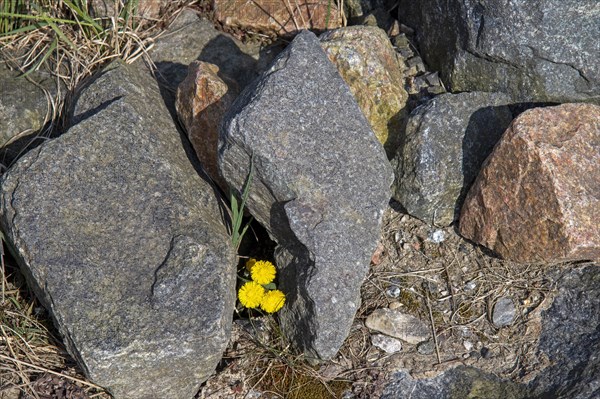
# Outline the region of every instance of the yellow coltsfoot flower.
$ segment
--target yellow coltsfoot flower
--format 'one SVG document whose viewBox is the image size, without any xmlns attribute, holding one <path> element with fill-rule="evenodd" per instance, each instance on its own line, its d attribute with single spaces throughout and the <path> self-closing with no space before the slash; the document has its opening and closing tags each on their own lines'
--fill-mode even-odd
<svg viewBox="0 0 600 399">
<path fill-rule="evenodd" d="M 240 302 L 244 307 L 249 308 L 254 308 L 258 307 L 261 303 L 265 295 L 265 289 L 261 285 L 254 281 L 250 281 L 245 283 L 238 291 L 238 297 Z"/>
<path fill-rule="evenodd" d="M 276 268 L 271 262 L 267 261 L 256 261 L 251 267 L 250 271 L 252 280 L 262 285 L 267 285 L 274 281 L 276 273 Z"/>
<path fill-rule="evenodd" d="M 260 306 L 262 310 L 268 313 L 272 313 L 276 312 L 282 308 L 285 302 L 285 295 L 282 291 L 278 290 L 273 290 L 266 292 L 261 301 Z"/>
</svg>

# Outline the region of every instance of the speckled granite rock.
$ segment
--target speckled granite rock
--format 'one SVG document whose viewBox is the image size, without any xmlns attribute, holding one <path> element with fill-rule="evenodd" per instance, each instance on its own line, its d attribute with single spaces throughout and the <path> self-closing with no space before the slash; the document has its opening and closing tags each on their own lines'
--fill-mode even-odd
<svg viewBox="0 0 600 399">
<path fill-rule="evenodd" d="M 292 4 L 284 1 L 256 0 L 251 1 L 243 0 L 213 0 L 213 7 L 216 19 L 225 26 L 251 32 L 272 35 L 292 35 L 303 29 L 321 30 L 334 29 L 342 26 L 341 16 L 336 3 L 329 0 L 295 0 Z"/>
<path fill-rule="evenodd" d="M 18 71 L 12 71 L 4 63 L 0 61 L 0 149 L 0 164 L 7 168 L 17 156 L 27 151 L 28 147 L 35 141 L 35 136 L 39 134 L 44 125 L 52 116 L 51 101 L 53 96 L 57 94 L 56 83 L 52 81 L 51 77 L 41 72 L 36 72 L 31 75 L 29 80 L 21 75 Z"/>
<path fill-rule="evenodd" d="M 116 399 L 193 398 L 202 382 L 213 372 L 229 339 L 235 296 L 235 258 L 212 187 L 200 177 L 187 156 L 180 136 L 161 98 L 157 84 L 151 74 L 140 64 L 124 65 L 117 63 L 109 67 L 81 93 L 76 105 L 74 126 L 58 138 L 31 151 L 11 168 L 1 179 L 0 224 L 15 253 L 22 270 L 39 299 L 51 313 L 69 351 L 89 378 L 110 391 Z"/>
<path fill-rule="evenodd" d="M 542 330 L 538 346 L 538 357 L 548 357 L 550 366 L 543 370 L 530 385 L 536 399 L 554 398 L 561 399 L 597 399 L 600 393 L 600 333 L 600 269 L 598 263 L 584 267 L 553 275 L 553 279 L 558 282 L 558 294 L 549 309 L 543 313 Z"/>
<path fill-rule="evenodd" d="M 472 92 L 474 93 L 442 94 L 415 109 L 408 118 L 404 137 L 393 162 L 396 178 L 393 186 L 394 198 L 404 206 L 410 214 L 428 223 L 440 226 L 448 226 L 456 219 L 467 190 L 477 175 L 481 165 L 512 120 L 512 114 L 507 104 L 511 101 L 507 95 L 494 93 Z"/>
<path fill-rule="evenodd" d="M 276 251 L 280 288 L 287 294 L 287 302 L 279 315 L 283 332 L 308 354 L 322 358 L 334 356 L 348 334 L 356 311 L 360 304 L 360 287 L 366 275 L 371 257 L 378 241 L 383 211 L 389 202 L 392 173 L 383 148 L 375 136 L 348 87 L 326 55 L 315 35 L 303 30 L 257 81 L 243 91 L 225 117 L 220 139 L 219 166 L 222 174 L 233 189 L 241 190 L 248 175 L 252 156 L 254 160 L 254 172 L 247 205 L 249 210 L 279 244 Z"/>
<path fill-rule="evenodd" d="M 408 96 L 404 88 L 403 73 L 404 65 L 393 48 L 385 32 L 377 27 L 363 26 L 353 26 L 346 28 L 342 28 L 325 33 L 320 36 L 321 43 L 330 60 L 335 64 L 340 74 L 345 80 L 379 140 L 384 146 L 389 157 L 391 158 L 399 143 L 403 119 L 405 115 L 404 109 Z"/>
<path fill-rule="evenodd" d="M 600 3 L 596 0 L 513 0 L 509 2 L 502 0 L 475 1 L 471 0 L 399 0 L 398 5 L 398 16 L 400 21 L 416 29 L 421 55 L 432 70 L 439 71 L 448 90 L 454 92 L 480 91 L 509 93 L 515 102 L 529 101 L 538 102 L 564 102 L 593 101 L 600 105 L 600 65 L 598 58 L 600 43 L 597 36 L 600 31 Z"/>
<path fill-rule="evenodd" d="M 527 387 L 503 380 L 493 375 L 471 367 L 460 366 L 445 372 L 433 378 L 421 379 L 412 378 L 406 371 L 400 371 L 392 375 L 392 382 L 386 386 L 380 399 L 395 399 L 399 398 L 426 399 L 482 398 L 489 399 L 523 399 L 530 398 Z"/>
<path fill-rule="evenodd" d="M 530 109 L 515 119 L 487 160 L 466 198 L 460 215 L 460 234 L 467 238 L 491 249 L 505 258 L 520 262 L 600 259 L 600 236 L 597 231 L 600 213 L 600 106 L 589 104 L 564 104 L 560 106 Z"/>
</svg>

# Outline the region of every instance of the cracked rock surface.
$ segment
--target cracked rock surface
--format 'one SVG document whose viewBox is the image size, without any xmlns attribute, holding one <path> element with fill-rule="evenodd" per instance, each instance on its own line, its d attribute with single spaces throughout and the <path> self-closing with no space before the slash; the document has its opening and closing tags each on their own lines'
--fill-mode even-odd
<svg viewBox="0 0 600 399">
<path fill-rule="evenodd" d="M 392 171 L 384 151 L 346 84 L 328 58 L 314 33 L 301 32 L 264 74 L 241 94 L 225 117 L 220 139 L 219 167 L 222 175 L 234 189 L 241 190 L 248 175 L 252 156 L 254 167 L 247 208 L 279 244 L 276 253 L 281 289 L 287 294 L 287 303 L 280 313 L 280 322 L 285 334 L 301 349 L 313 356 L 326 359 L 334 356 L 348 335 L 355 314 L 360 304 L 360 287 L 368 270 L 371 256 L 379 237 L 383 212 L 389 200 Z"/>
<path fill-rule="evenodd" d="M 600 30 L 600 4 L 595 0 L 544 0 L 540 1 L 516 0 L 508 3 L 502 0 L 480 1 L 462 0 L 449 2 L 444 0 L 427 0 L 423 1 L 401 0 L 399 4 L 399 20 L 416 29 L 422 57 L 432 69 L 440 71 L 447 88 L 452 92 L 475 91 L 497 91 L 509 93 L 515 101 L 556 102 L 590 101 L 600 104 L 600 65 L 597 61 L 600 50 L 600 42 L 597 38 Z"/>
<path fill-rule="evenodd" d="M 42 145 L 19 160 L 1 179 L 0 223 L 30 284 L 38 297 L 51 313 L 69 351 L 92 381 L 108 389 L 116 399 L 192 398 L 214 369 L 229 339 L 234 302 L 236 260 L 226 230 L 219 217 L 219 207 L 212 187 L 202 179 L 188 157 L 181 138 L 161 98 L 157 83 L 140 64 L 126 66 L 116 62 L 80 94 L 74 114 L 75 125 L 60 137 Z"/>
</svg>

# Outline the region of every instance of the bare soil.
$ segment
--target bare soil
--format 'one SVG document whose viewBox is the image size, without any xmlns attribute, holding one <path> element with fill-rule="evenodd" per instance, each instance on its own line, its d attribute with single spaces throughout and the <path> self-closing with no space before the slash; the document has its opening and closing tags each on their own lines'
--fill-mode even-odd
<svg viewBox="0 0 600 399">
<path fill-rule="evenodd" d="M 239 320 L 234 323 L 234 333 L 218 373 L 207 381 L 197 398 L 309 398 L 324 397 L 378 398 L 393 372 L 404 369 L 417 378 L 429 378 L 458 365 L 469 365 L 516 382 L 529 382 L 547 365 L 547 359 L 539 359 L 535 353 L 541 328 L 541 312 L 549 306 L 555 293 L 552 280 L 546 278 L 549 265 L 523 265 L 500 260 L 484 249 L 465 240 L 456 233 L 454 227 L 435 228 L 402 212 L 399 205 L 393 202 L 384 216 L 381 240 L 373 256 L 369 274 L 362 288 L 362 304 L 356 316 L 350 335 L 334 360 L 312 366 L 294 353 L 278 333 L 276 321 L 273 317 L 256 318 L 249 321 Z M 417 317 L 430 326 L 432 333 L 429 352 L 404 342 L 401 352 L 389 354 L 372 345 L 370 338 L 375 333 L 365 326 L 365 319 L 373 310 L 387 307 L 394 308 Z M 491 322 L 494 303 L 501 297 L 510 297 L 516 305 L 518 315 L 510 326 L 498 328 Z M 314 396 L 319 389 L 322 396 Z M 286 379 L 286 373 L 293 376 Z"/>
</svg>

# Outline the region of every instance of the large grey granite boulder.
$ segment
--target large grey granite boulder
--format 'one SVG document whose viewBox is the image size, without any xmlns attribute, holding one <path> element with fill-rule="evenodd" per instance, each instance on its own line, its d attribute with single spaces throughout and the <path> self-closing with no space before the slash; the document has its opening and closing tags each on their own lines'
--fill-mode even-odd
<svg viewBox="0 0 600 399">
<path fill-rule="evenodd" d="M 214 370 L 228 341 L 235 297 L 235 258 L 212 187 L 200 177 L 187 155 L 181 138 L 161 98 L 157 84 L 149 72 L 137 64 L 125 66 L 118 63 L 106 69 L 79 97 L 75 111 L 75 125 L 60 137 L 33 150 L 15 164 L 1 179 L 0 224 L 15 252 L 22 270 L 36 294 L 52 315 L 69 351 L 90 379 L 109 390 L 117 399 L 192 398 L 201 384 Z"/>
<path fill-rule="evenodd" d="M 440 71 L 447 88 L 453 92 L 470 91 L 496 91 L 507 92 L 517 101 L 567 102 L 588 101 L 600 103 L 600 64 L 597 58 L 600 53 L 600 3 L 596 0 L 514 0 L 509 2 L 502 0 L 477 1 L 473 0 L 420 0 L 399 0 L 399 20 L 416 29 L 422 57 L 432 69 Z"/>
<path fill-rule="evenodd" d="M 287 294 L 287 303 L 279 314 L 283 332 L 303 351 L 321 358 L 330 358 L 335 354 L 347 336 L 355 313 L 360 303 L 360 287 L 368 269 L 371 256 L 378 240 L 382 214 L 389 200 L 392 172 L 385 153 L 345 83 L 323 50 L 314 34 L 303 30 L 263 75 L 240 95 L 224 119 L 220 140 L 219 166 L 221 173 L 234 190 L 241 190 L 248 175 L 252 157 L 254 168 L 248 203 L 249 210 L 279 244 L 276 257 L 280 270 L 279 287 Z"/>
<path fill-rule="evenodd" d="M 393 186 L 394 198 L 403 205 L 410 214 L 426 222 L 441 226 L 447 226 L 456 219 L 467 190 L 477 175 L 482 164 L 512 120 L 512 114 L 507 104 L 511 102 L 507 95 L 496 93 L 472 92 L 474 93 L 445 94 L 435 97 L 413 111 L 409 117 L 402 142 L 392 163 L 396 170 L 396 178 Z"/>
</svg>

